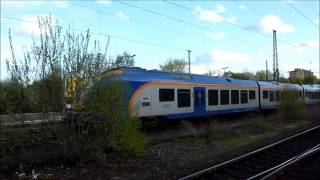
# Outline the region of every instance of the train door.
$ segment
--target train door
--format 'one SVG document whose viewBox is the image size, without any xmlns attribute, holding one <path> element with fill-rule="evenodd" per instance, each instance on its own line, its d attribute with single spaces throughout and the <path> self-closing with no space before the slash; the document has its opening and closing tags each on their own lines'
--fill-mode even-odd
<svg viewBox="0 0 320 180">
<path fill-rule="evenodd" d="M 197 113 L 201 113 L 206 111 L 205 94 L 205 88 L 203 87 L 194 87 L 193 92 L 194 90 L 194 112 Z"/>
</svg>

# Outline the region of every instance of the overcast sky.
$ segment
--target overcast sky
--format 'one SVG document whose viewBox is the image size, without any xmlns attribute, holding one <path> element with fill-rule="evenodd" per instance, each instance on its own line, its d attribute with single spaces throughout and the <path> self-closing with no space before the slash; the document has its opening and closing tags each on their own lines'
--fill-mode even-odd
<svg viewBox="0 0 320 180">
<path fill-rule="evenodd" d="M 37 16 L 50 14 L 64 27 L 71 25 L 76 29 L 89 29 L 93 32 L 111 35 L 109 50 L 109 56 L 115 56 L 125 51 L 136 55 L 136 66 L 148 69 L 156 69 L 169 58 L 187 58 L 187 49 L 191 50 L 192 73 L 202 74 L 210 70 L 222 73 L 221 68 L 227 67 L 232 71 L 241 72 L 245 70 L 254 72 L 265 69 L 265 61 L 268 60 L 270 70 L 272 70 L 272 29 L 277 29 L 280 74 L 288 77 L 288 71 L 298 68 L 311 69 L 319 78 L 319 1 L 248 1 L 132 1 L 49 1 L 1 1 L 1 79 L 7 78 L 5 59 L 10 57 L 8 38 L 8 29 L 11 28 L 13 32 L 13 39 L 17 55 L 21 55 L 22 46 L 31 47 L 33 33 L 36 37 L 39 33 L 38 25 L 32 23 L 9 19 L 13 18 L 37 22 Z M 105 42 L 105 36 L 93 34 L 92 38 Z"/>
</svg>

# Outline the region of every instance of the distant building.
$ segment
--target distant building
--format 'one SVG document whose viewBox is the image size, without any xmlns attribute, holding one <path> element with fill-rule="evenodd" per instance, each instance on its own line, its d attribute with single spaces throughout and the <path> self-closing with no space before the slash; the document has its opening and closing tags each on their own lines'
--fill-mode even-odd
<svg viewBox="0 0 320 180">
<path fill-rule="evenodd" d="M 295 78 L 304 79 L 304 78 L 309 76 L 313 76 L 313 72 L 312 72 L 308 70 L 297 68 L 292 71 L 289 71 L 289 74 L 290 78 Z"/>
</svg>

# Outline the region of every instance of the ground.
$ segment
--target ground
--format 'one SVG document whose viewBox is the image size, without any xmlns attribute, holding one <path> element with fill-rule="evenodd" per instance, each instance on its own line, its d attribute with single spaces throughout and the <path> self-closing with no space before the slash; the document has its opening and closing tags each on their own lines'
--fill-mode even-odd
<svg viewBox="0 0 320 180">
<path fill-rule="evenodd" d="M 45 166 L 35 166 L 23 172 L 12 172 L 8 174 L 10 178 L 14 178 L 20 175 L 22 177 L 31 177 L 34 169 L 34 176 L 51 179 L 61 178 L 72 179 L 77 179 L 81 177 L 85 179 L 174 179 L 211 166 L 235 157 L 289 136 L 320 123 L 319 117 L 320 107 L 311 107 L 307 109 L 304 119 L 280 119 L 284 116 L 275 111 L 262 114 L 239 114 L 229 117 L 217 117 L 209 121 L 203 120 L 195 120 L 187 122 L 168 124 L 163 128 L 149 129 L 144 132 L 148 140 L 145 151 L 141 154 L 133 156 L 114 153 L 108 154 L 104 163 L 90 162 L 84 162 L 76 165 L 66 164 L 62 164 L 58 162 L 52 163 Z"/>
</svg>

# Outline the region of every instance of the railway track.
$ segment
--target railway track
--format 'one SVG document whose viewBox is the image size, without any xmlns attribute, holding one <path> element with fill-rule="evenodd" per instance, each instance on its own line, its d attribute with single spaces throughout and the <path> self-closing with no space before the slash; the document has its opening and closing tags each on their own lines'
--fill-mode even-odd
<svg viewBox="0 0 320 180">
<path fill-rule="evenodd" d="M 262 148 L 212 167 L 202 170 L 181 178 L 179 180 L 196 179 L 281 179 L 289 177 L 295 178 L 302 176 L 302 179 L 320 179 L 320 126 L 316 126 L 316 127 L 277 142 Z"/>
</svg>

